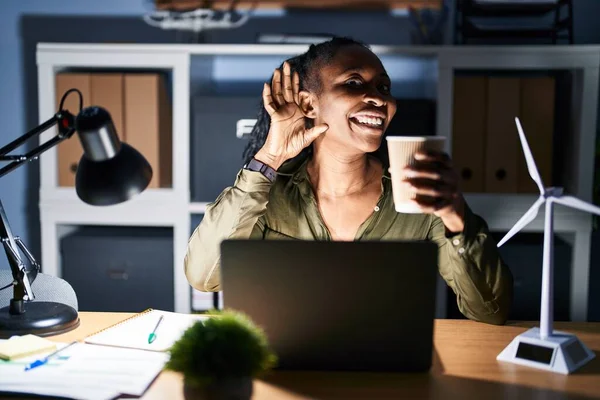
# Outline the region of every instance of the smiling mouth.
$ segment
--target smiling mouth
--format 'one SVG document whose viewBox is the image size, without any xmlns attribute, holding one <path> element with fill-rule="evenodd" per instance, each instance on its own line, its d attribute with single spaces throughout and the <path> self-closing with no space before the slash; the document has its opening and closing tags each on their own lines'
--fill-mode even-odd
<svg viewBox="0 0 600 400">
<path fill-rule="evenodd" d="M 377 117 L 368 117 L 361 116 L 357 117 L 351 117 L 350 120 L 354 124 L 364 128 L 368 128 L 373 129 L 382 130 L 384 125 L 384 119 Z"/>
</svg>

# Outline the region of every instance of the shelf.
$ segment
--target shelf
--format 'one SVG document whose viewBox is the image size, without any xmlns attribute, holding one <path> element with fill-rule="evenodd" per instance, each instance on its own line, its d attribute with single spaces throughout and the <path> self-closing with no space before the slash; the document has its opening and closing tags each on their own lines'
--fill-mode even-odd
<svg viewBox="0 0 600 400">
<path fill-rule="evenodd" d="M 52 215 L 54 221 L 67 224 L 71 223 L 111 225 L 173 226 L 186 204 L 181 204 L 180 196 L 170 189 L 149 189 L 128 201 L 113 206 L 105 207 L 92 206 L 83 202 L 78 198 L 74 189 L 70 188 L 60 188 L 53 190 L 40 190 L 40 208 L 48 215 Z"/>
<path fill-rule="evenodd" d="M 174 190 L 169 188 L 159 188 L 155 189 L 147 189 L 140 194 L 121 204 L 112 207 L 119 207 L 123 205 L 130 205 L 137 207 L 149 208 L 155 206 L 173 205 L 179 203 L 180 194 Z M 51 189 L 45 188 L 40 189 L 40 205 L 65 204 L 85 204 L 77 196 L 75 188 L 69 187 L 60 187 Z M 99 209 L 99 207 L 93 207 L 93 209 Z"/>
<path fill-rule="evenodd" d="M 172 58 L 178 56 L 261 55 L 290 56 L 300 54 L 308 49 L 308 45 L 226 44 L 90 44 L 41 43 L 37 47 L 37 56 L 38 64 L 49 64 L 57 66 L 86 67 L 101 67 L 124 68 L 145 66 L 155 68 L 169 68 L 181 61 Z M 600 47 L 595 45 L 526 45 L 512 46 L 500 45 L 491 47 L 475 45 L 463 46 L 396 46 L 374 45 L 370 48 L 379 56 L 391 55 L 396 56 L 438 58 L 440 62 L 440 68 L 519 68 L 530 69 L 583 68 L 597 68 L 600 55 Z"/>
<path fill-rule="evenodd" d="M 221 173 L 229 178 L 227 185 L 232 184 L 239 169 L 243 141 L 236 137 L 236 122 L 241 119 L 253 119 L 239 106 L 236 111 L 240 116 L 227 113 L 224 129 L 211 129 L 215 132 L 227 132 L 227 145 L 218 145 L 208 136 L 199 141 L 193 136 L 209 130 L 209 121 L 198 110 L 218 114 L 197 103 L 212 104 L 245 96 L 232 88 L 239 81 L 254 85 L 271 74 L 276 63 L 307 50 L 309 45 L 225 44 L 80 44 L 40 43 L 37 47 L 38 91 L 40 120 L 45 120 L 55 112 L 55 76 L 57 71 L 70 68 L 112 69 L 117 70 L 145 68 L 171 71 L 173 118 L 173 188 L 148 190 L 130 201 L 111 207 L 93 207 L 79 201 L 73 188 L 56 188 L 56 152 L 49 151 L 40 160 L 40 206 L 42 261 L 46 272 L 60 276 L 62 266 L 58 244 L 65 232 L 78 225 L 145 226 L 167 226 L 173 229 L 173 266 L 175 311 L 190 312 L 190 288 L 182 267 L 190 233 L 205 212 L 209 201 L 215 201 L 213 191 L 223 186 L 220 179 L 213 189 L 207 185 L 194 186 L 203 188 L 202 196 L 192 201 L 194 172 L 211 171 L 212 163 L 207 167 L 190 158 L 191 153 L 203 156 L 202 162 L 211 161 L 206 152 L 221 153 L 219 149 L 230 150 L 232 171 L 221 169 Z M 370 47 L 383 61 L 395 83 L 394 96 L 406 99 L 404 92 L 416 93 L 421 98 L 435 103 L 435 133 L 447 139 L 448 147 L 452 144 L 454 73 L 458 71 L 518 70 L 527 71 L 569 70 L 573 80 L 572 107 L 578 111 L 569 122 L 571 142 L 564 148 L 570 157 L 559 183 L 584 201 L 592 198 L 594 143 L 595 139 L 600 59 L 600 46 L 589 45 L 523 46 L 376 46 Z M 575 320 L 584 320 L 587 314 L 588 288 L 582 283 L 588 282 L 591 215 L 557 205 L 555 209 L 556 233 L 568 232 L 573 239 L 573 257 L 571 271 L 570 315 Z M 535 194 L 498 194 L 466 193 L 466 198 L 473 211 L 484 218 L 493 232 L 507 232 L 538 198 Z M 525 228 L 524 232 L 543 232 L 544 209 L 540 211 L 536 219 Z M 197 77 L 202 85 L 199 91 L 193 90 Z M 260 92 L 247 94 L 260 101 Z M 234 66 L 238 69 L 224 70 L 222 65 Z M 200 60 L 201 69 L 196 69 L 196 60 Z M 246 80 L 250 68 L 252 79 Z M 48 139 L 52 131 L 41 139 Z"/>
<path fill-rule="evenodd" d="M 76 44 L 52 43 L 39 43 L 38 48 L 38 64 L 47 64 L 78 67 L 102 67 L 123 68 L 145 66 L 155 68 L 169 68 L 175 64 L 174 56 L 199 56 L 241 55 L 248 56 L 257 55 L 290 56 L 300 54 L 308 49 L 309 45 L 231 44 Z M 439 67 L 470 68 L 535 68 L 544 69 L 597 67 L 600 54 L 599 47 L 595 45 L 557 45 L 481 46 L 477 45 L 461 46 L 396 46 L 374 45 L 370 48 L 379 56 L 396 56 L 438 58 L 443 62 Z"/>
<path fill-rule="evenodd" d="M 533 204 L 539 196 L 534 194 L 533 195 L 517 194 L 482 194 L 466 193 L 465 198 L 472 211 L 482 217 L 487 223 L 491 231 L 505 232 L 511 229 L 514 225 Z M 582 229 L 582 226 L 588 226 L 591 230 L 591 215 L 587 213 L 579 211 L 559 205 L 556 205 L 554 209 L 554 228 L 555 232 L 574 232 Z M 544 228 L 544 208 L 541 207 L 535 219 L 522 230 L 525 232 L 543 232 Z"/>
<path fill-rule="evenodd" d="M 494 18 L 503 17 L 542 16 L 552 11 L 561 6 L 564 2 L 563 0 L 557 1 L 550 0 L 545 2 L 531 2 L 525 5 L 513 3 L 491 2 L 485 3 L 470 1 L 468 5 L 464 5 L 460 6 L 460 10 L 468 13 L 468 17 L 492 17 Z"/>
<path fill-rule="evenodd" d="M 294 0 L 282 0 L 266 1 L 241 1 L 235 6 L 238 8 L 314 8 L 321 9 L 325 8 L 348 9 L 404 9 L 409 7 L 418 8 L 430 8 L 437 9 L 441 8 L 442 0 L 324 0 L 316 1 Z M 158 10 L 168 10 L 183 11 L 209 7 L 216 9 L 229 9 L 231 6 L 231 0 L 154 0 L 155 5 Z"/>
<path fill-rule="evenodd" d="M 470 39 L 493 38 L 505 39 L 506 38 L 547 38 L 551 39 L 554 35 L 558 35 L 558 38 L 562 38 L 561 33 L 562 30 L 566 29 L 566 25 L 563 22 L 551 27 L 536 26 L 510 27 L 502 27 L 477 25 L 469 21 L 465 23 L 461 34 L 464 35 Z"/>
<path fill-rule="evenodd" d="M 206 206 L 211 203 L 207 202 L 192 202 L 191 204 L 190 202 L 188 209 L 191 214 L 204 214 L 206 210 Z"/>
<path fill-rule="evenodd" d="M 55 43 L 39 43 L 37 47 L 38 64 L 49 63 L 74 67 L 84 66 L 98 68 L 106 66 L 122 66 L 120 58 L 106 59 L 106 54 L 124 56 L 131 60 L 133 65 L 138 65 L 155 68 L 167 68 L 173 65 L 173 61 L 163 57 L 150 65 L 146 59 L 139 59 L 140 56 L 181 54 L 217 56 L 222 55 L 281 55 L 293 56 L 304 52 L 310 48 L 308 44 L 297 45 L 293 44 L 126 44 L 99 44 Z M 379 55 L 391 54 L 395 55 L 418 56 L 430 57 L 435 56 L 446 47 L 430 46 L 398 46 L 374 45 L 369 47 Z M 81 54 L 92 55 L 92 59 L 81 57 Z"/>
</svg>

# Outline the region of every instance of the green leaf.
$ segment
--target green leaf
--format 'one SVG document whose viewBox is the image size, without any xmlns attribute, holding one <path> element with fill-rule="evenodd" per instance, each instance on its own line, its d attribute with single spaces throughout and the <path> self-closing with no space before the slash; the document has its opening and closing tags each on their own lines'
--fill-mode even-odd
<svg viewBox="0 0 600 400">
<path fill-rule="evenodd" d="M 276 366 L 277 358 L 270 348 L 264 331 L 253 323 L 246 315 L 232 310 L 212 311 L 208 320 L 197 322 L 185 331 L 183 335 L 169 350 L 170 359 L 164 368 L 183 373 L 185 382 L 190 385 L 199 386 L 205 386 L 216 380 L 231 378 L 256 377 Z"/>
</svg>

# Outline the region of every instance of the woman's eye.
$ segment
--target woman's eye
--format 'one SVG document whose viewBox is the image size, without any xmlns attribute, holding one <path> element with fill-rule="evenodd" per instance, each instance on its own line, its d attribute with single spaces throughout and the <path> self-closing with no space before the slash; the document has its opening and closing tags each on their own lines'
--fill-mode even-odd
<svg viewBox="0 0 600 400">
<path fill-rule="evenodd" d="M 359 79 L 350 79 L 346 81 L 346 84 L 350 86 L 358 86 L 362 85 L 362 81 Z"/>
<path fill-rule="evenodd" d="M 380 88 L 381 92 L 385 94 L 389 94 L 391 92 L 391 88 L 390 85 L 384 84 L 380 86 Z"/>
</svg>

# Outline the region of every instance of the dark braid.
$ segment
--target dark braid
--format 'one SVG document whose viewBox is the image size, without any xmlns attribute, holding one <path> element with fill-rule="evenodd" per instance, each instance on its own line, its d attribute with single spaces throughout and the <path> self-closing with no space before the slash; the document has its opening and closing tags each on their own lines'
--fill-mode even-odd
<svg viewBox="0 0 600 400">
<path fill-rule="evenodd" d="M 347 46 L 357 45 L 369 48 L 363 43 L 353 39 L 345 37 L 334 37 L 331 40 L 310 46 L 307 52 L 287 60 L 292 70 L 298 72 L 300 80 L 300 90 L 307 90 L 319 93 L 322 89 L 322 83 L 318 71 L 330 63 L 340 49 Z M 263 101 L 261 101 L 256 123 L 251 132 L 249 142 L 246 147 L 243 154 L 244 163 L 249 162 L 264 144 L 270 127 L 270 117 L 264 107 Z M 296 158 L 306 157 L 313 150 L 311 145 L 300 153 Z M 313 127 L 313 120 L 307 118 L 305 121 L 307 129 Z M 271 80 L 267 83 L 270 84 Z"/>
</svg>

